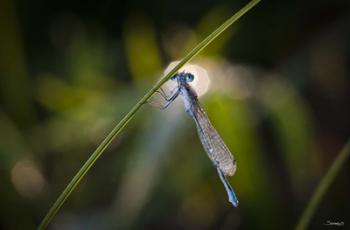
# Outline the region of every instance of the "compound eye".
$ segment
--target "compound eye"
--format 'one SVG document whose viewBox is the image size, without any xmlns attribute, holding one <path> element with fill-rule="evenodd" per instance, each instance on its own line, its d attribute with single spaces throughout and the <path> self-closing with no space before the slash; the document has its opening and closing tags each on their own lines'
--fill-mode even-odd
<svg viewBox="0 0 350 230">
<path fill-rule="evenodd" d="M 192 82 L 194 79 L 194 75 L 189 73 L 188 75 L 187 73 L 186 80 L 188 82 Z"/>
</svg>

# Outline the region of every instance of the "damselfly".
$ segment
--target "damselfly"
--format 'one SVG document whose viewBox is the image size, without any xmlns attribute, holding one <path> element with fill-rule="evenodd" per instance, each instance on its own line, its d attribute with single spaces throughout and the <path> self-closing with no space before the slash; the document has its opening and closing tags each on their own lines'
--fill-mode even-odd
<svg viewBox="0 0 350 230">
<path fill-rule="evenodd" d="M 173 91 L 167 96 L 163 90 L 157 92 L 164 98 L 166 102 L 158 107 L 167 108 L 180 94 L 183 100 L 186 112 L 192 117 L 195 122 L 198 134 L 204 149 L 218 172 L 220 178 L 227 192 L 229 200 L 234 206 L 238 206 L 238 200 L 233 189 L 227 180 L 226 176 L 233 176 L 236 170 L 236 161 L 220 136 L 209 120 L 205 112 L 198 101 L 198 97 L 194 89 L 188 84 L 194 80 L 194 75 L 186 72 L 181 72 L 172 77 L 171 80 L 176 81 L 177 85 Z"/>
</svg>

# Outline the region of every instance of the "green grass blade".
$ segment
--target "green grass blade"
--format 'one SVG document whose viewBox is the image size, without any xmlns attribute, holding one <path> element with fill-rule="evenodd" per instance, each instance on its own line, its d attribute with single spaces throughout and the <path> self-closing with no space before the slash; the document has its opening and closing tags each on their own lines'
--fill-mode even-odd
<svg viewBox="0 0 350 230">
<path fill-rule="evenodd" d="M 39 229 L 45 229 L 53 219 L 59 210 L 70 195 L 78 185 L 92 166 L 114 139 L 128 123 L 133 117 L 143 104 L 145 104 L 147 101 L 161 86 L 164 83 L 168 80 L 183 66 L 214 40 L 222 33 L 231 25 L 252 8 L 261 0 L 254 0 L 250 2 L 235 14 L 214 31 L 193 49 L 165 76 L 158 81 L 136 104 L 113 129 L 102 142 L 93 153 L 80 169 L 57 199 L 48 212 L 42 221 L 38 228 Z"/>
<path fill-rule="evenodd" d="M 327 191 L 331 184 L 334 180 L 336 176 L 349 157 L 350 153 L 350 140 L 347 141 L 347 142 L 332 164 L 325 176 L 323 178 L 316 190 L 312 196 L 303 213 L 295 229 L 297 230 L 301 230 L 306 229 L 311 219 L 314 214 L 316 209 Z"/>
</svg>

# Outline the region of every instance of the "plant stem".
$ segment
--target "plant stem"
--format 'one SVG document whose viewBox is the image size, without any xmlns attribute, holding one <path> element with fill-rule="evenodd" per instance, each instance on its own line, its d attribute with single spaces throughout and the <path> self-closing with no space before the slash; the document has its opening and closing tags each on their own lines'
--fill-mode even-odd
<svg viewBox="0 0 350 230">
<path fill-rule="evenodd" d="M 45 229 L 53 219 L 66 200 L 78 185 L 92 166 L 114 139 L 128 123 L 133 117 L 143 104 L 145 104 L 150 97 L 168 80 L 184 65 L 188 62 L 215 39 L 231 25 L 252 8 L 261 0 L 254 0 L 250 2 L 225 22 L 207 37 L 186 55 L 167 75 L 162 78 L 147 92 L 112 130 L 97 148 L 80 169 L 57 199 L 44 218 L 38 228 L 39 229 Z"/>
<path fill-rule="evenodd" d="M 337 157 L 334 161 L 326 174 L 318 186 L 316 190 L 312 196 L 303 213 L 300 218 L 298 223 L 295 229 L 298 230 L 302 230 L 306 229 L 311 219 L 314 214 L 316 209 L 327 191 L 331 184 L 342 167 L 344 165 L 350 154 L 350 139 L 349 139 L 340 152 Z"/>
</svg>

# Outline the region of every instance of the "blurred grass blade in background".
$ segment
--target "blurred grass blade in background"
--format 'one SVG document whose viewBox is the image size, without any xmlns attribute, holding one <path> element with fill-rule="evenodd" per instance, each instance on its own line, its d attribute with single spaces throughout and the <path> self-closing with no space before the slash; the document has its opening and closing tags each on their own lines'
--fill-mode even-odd
<svg viewBox="0 0 350 230">
<path fill-rule="evenodd" d="M 157 43 L 155 30 L 153 25 L 149 18 L 143 15 L 139 14 L 133 14 L 127 18 L 124 27 L 124 33 L 125 49 L 128 61 L 128 65 L 133 77 L 134 82 L 139 86 L 144 84 L 145 81 L 154 80 L 155 77 L 158 77 L 154 74 L 161 68 L 161 56 L 159 51 L 157 48 Z"/>
<path fill-rule="evenodd" d="M 57 199 L 44 218 L 38 228 L 41 229 L 45 229 L 53 219 L 66 200 L 78 185 L 83 178 L 96 161 L 102 154 L 106 148 L 110 145 L 113 140 L 128 123 L 132 119 L 136 113 L 159 88 L 168 80 L 184 65 L 188 62 L 201 51 L 213 41 L 230 26 L 258 3 L 261 1 L 259 0 L 254 0 L 250 2 L 220 26 L 208 36 L 185 56 L 170 72 L 163 77 L 145 94 L 125 116 L 113 129 L 102 142 L 93 153 L 80 169 Z"/>
<path fill-rule="evenodd" d="M 1 17 L 0 24 L 0 44 L 7 44 L 0 46 L 0 68 L 1 72 L 0 79 L 0 96 L 4 99 L 2 101 L 4 108 L 8 110 L 11 117 L 21 128 L 28 127 L 35 123 L 36 117 L 34 110 L 33 99 L 31 93 L 26 86 L 31 84 L 28 75 L 28 67 L 25 61 L 25 55 L 21 33 L 20 23 L 18 21 L 16 13 L 16 4 L 10 0 L 0 1 L 0 13 Z"/>
<path fill-rule="evenodd" d="M 330 168 L 326 174 L 323 178 L 316 190 L 312 196 L 303 213 L 296 227 L 296 230 L 302 230 L 307 228 L 309 223 L 315 212 L 315 211 L 325 194 L 338 173 L 349 157 L 350 153 L 350 138 L 346 143 L 337 157 L 332 164 Z"/>
</svg>

